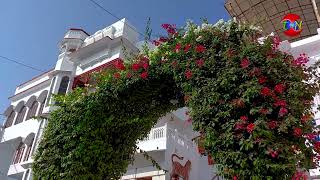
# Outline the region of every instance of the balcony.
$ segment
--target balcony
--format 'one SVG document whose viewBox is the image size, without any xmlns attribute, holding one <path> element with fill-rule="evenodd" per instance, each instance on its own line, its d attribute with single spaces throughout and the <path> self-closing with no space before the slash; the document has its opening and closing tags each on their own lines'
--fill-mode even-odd
<svg viewBox="0 0 320 180">
<path fill-rule="evenodd" d="M 138 146 L 140 150 L 147 151 L 164 150 L 166 149 L 167 133 L 167 129 L 168 131 L 167 125 L 165 125 L 160 127 L 154 128 L 152 128 L 149 134 L 146 138 L 141 141 L 138 142 Z"/>
</svg>

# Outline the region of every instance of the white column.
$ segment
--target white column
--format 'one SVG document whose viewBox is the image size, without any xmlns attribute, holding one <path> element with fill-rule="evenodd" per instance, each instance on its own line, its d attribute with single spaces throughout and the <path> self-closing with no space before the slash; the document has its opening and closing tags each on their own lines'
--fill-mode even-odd
<svg viewBox="0 0 320 180">
<path fill-rule="evenodd" d="M 15 112 L 15 116 L 11 126 L 13 126 L 16 120 L 19 113 L 15 111 L 13 112 Z"/>
<path fill-rule="evenodd" d="M 40 115 L 39 114 L 40 109 L 41 105 L 41 103 L 37 101 L 38 105 L 35 115 L 36 116 Z"/>
<path fill-rule="evenodd" d="M 24 157 L 26 156 L 26 152 L 27 152 L 28 147 L 25 143 L 25 146 L 23 154 L 20 162 L 18 163 L 24 162 Z"/>
<path fill-rule="evenodd" d="M 25 106 L 27 109 L 24 115 L 22 122 L 24 122 L 26 119 L 28 112 L 29 114 L 30 108 L 26 106 Z"/>
<path fill-rule="evenodd" d="M 32 180 L 32 169 L 30 167 L 28 175 L 26 180 Z"/>
<path fill-rule="evenodd" d="M 28 170 L 27 170 L 23 173 L 22 180 L 25 180 L 25 178 L 27 175 Z"/>
<path fill-rule="evenodd" d="M 31 158 L 33 154 L 37 147 L 43 133 L 43 129 L 45 128 L 46 123 L 46 119 L 43 119 L 40 123 L 37 133 L 35 135 L 34 142 L 33 140 L 32 147 L 30 152 L 30 156 Z"/>
</svg>

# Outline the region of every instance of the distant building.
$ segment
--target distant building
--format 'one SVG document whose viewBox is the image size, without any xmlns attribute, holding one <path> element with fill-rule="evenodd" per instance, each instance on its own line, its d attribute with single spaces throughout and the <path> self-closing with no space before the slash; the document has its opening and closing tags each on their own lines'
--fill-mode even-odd
<svg viewBox="0 0 320 180">
<path fill-rule="evenodd" d="M 263 31 L 266 35 L 272 32 L 276 33 L 282 40 L 288 40 L 291 42 L 312 36 L 317 34 L 316 29 L 319 27 L 320 19 L 319 13 L 320 9 L 320 0 L 225 0 L 225 7 L 229 14 L 233 17 L 235 17 L 239 20 L 249 22 L 262 27 Z M 289 37 L 284 35 L 283 30 L 282 18 L 288 13 L 292 13 L 296 14 L 300 16 L 302 20 L 302 32 L 299 36 L 293 37 Z"/>
<path fill-rule="evenodd" d="M 45 119 L 41 120 L 35 120 L 33 116 L 47 116 L 55 107 L 48 105 L 53 103 L 51 96 L 53 94 L 64 94 L 70 92 L 74 87 L 83 86 L 89 82 L 91 73 L 113 66 L 114 62 L 125 59 L 125 54 L 131 53 L 135 54 L 139 52 L 137 45 L 141 45 L 138 41 L 138 34 L 125 18 L 91 35 L 80 29 L 69 29 L 60 44 L 60 53 L 55 68 L 32 79 L 18 86 L 13 96 L 9 97 L 11 104 L 4 113 L 7 117 L 4 125 L 3 136 L 0 142 L 0 180 L 14 179 L 19 180 L 32 180 L 32 171 L 31 166 L 33 162 L 32 156 L 35 152 L 47 123 Z M 128 172 L 121 178 L 124 180 L 169 180 L 172 169 L 172 160 L 177 161 L 185 167 L 185 171 L 189 171 L 189 180 L 210 180 L 215 176 L 213 166 L 208 164 L 208 157 L 199 155 L 196 144 L 191 139 L 198 135 L 190 127 L 186 127 L 184 123 L 186 108 L 177 110 L 173 113 L 169 113 L 164 117 L 159 117 L 159 121 L 151 131 L 148 137 L 138 143 L 139 148 L 148 152 L 164 169 L 169 170 L 169 173 L 155 169 L 149 161 L 145 160 L 141 154 L 137 153 L 134 163 L 128 167 Z M 185 157 L 180 161 L 177 157 Z"/>
</svg>

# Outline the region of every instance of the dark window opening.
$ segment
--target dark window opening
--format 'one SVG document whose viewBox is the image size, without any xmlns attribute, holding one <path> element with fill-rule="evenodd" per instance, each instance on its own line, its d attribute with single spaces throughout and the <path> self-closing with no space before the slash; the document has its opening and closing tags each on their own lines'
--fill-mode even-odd
<svg viewBox="0 0 320 180">
<path fill-rule="evenodd" d="M 12 126 L 15 116 L 15 112 L 13 110 L 10 115 L 9 115 L 5 124 L 5 128 L 7 128 L 11 126 Z"/>
<path fill-rule="evenodd" d="M 36 115 L 36 112 L 38 108 L 38 102 L 36 101 L 35 100 L 30 108 L 28 113 L 27 116 L 26 120 L 28 120 L 32 118 Z"/>
<path fill-rule="evenodd" d="M 25 146 L 23 143 L 21 143 L 16 151 L 15 156 L 14 154 L 14 158 L 12 164 L 15 164 L 20 163 L 24 152 Z"/>
<path fill-rule="evenodd" d="M 60 95 L 62 95 L 66 94 L 68 88 L 69 82 L 69 77 L 65 76 L 64 76 L 61 81 L 58 91 L 59 96 Z"/>
<path fill-rule="evenodd" d="M 23 161 L 27 161 L 28 160 L 30 156 L 33 143 L 34 139 L 33 138 L 29 146 L 27 147 L 25 156 Z"/>
<path fill-rule="evenodd" d="M 20 111 L 18 114 L 17 118 L 14 124 L 15 124 L 15 125 L 20 123 L 23 122 L 25 114 L 27 110 L 26 106 L 24 106 Z"/>
</svg>

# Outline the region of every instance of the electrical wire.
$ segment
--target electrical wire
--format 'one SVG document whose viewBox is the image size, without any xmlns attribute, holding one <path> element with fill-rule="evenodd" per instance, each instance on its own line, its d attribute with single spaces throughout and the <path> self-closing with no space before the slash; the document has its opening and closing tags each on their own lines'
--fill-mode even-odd
<svg viewBox="0 0 320 180">
<path fill-rule="evenodd" d="M 105 8 L 94 0 L 88 0 L 91 2 L 95 5 L 97 6 L 108 14 L 110 15 L 116 19 L 120 21 L 122 19 L 120 18 Z M 138 33 L 143 36 L 147 36 L 145 34 L 140 32 L 136 30 L 137 29 L 133 27 L 129 24 L 125 22 L 123 23 L 125 24 L 129 27 L 134 31 Z"/>
<path fill-rule="evenodd" d="M 16 60 L 14 60 L 5 56 L 0 55 L 0 60 L 5 60 L 9 62 L 13 62 L 14 63 L 28 68 L 33 70 L 41 72 L 45 72 L 45 71 L 29 65 L 23 63 Z"/>
</svg>

